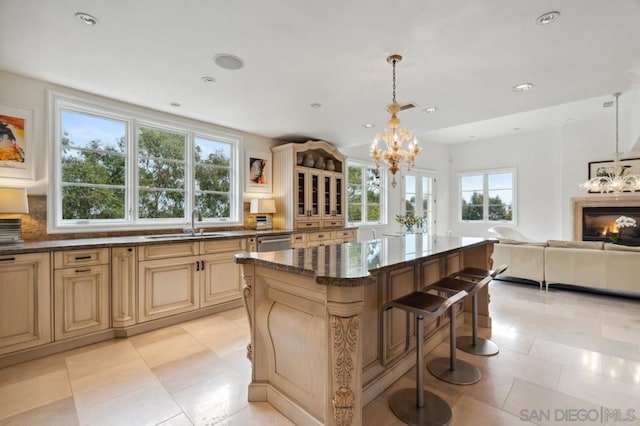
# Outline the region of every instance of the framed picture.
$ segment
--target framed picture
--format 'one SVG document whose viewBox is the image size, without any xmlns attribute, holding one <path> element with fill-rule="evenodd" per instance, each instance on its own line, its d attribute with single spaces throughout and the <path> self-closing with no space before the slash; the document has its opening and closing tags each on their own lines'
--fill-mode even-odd
<svg viewBox="0 0 640 426">
<path fill-rule="evenodd" d="M 589 178 L 603 176 L 601 177 L 612 176 L 615 174 L 615 161 L 611 160 L 612 161 L 603 161 L 589 162 L 588 171 Z M 620 166 L 626 170 L 624 174 L 633 174 L 640 175 L 640 158 L 632 158 L 628 159 L 620 159 Z M 588 192 L 594 192 L 593 190 Z"/>
<path fill-rule="evenodd" d="M 245 171 L 245 192 L 272 193 L 272 174 L 271 153 L 267 152 L 248 151 L 246 154 Z"/>
<path fill-rule="evenodd" d="M 0 177 L 11 178 L 29 179 L 34 180 L 34 162 L 33 158 L 35 149 L 31 130 L 32 122 L 32 115 L 31 111 L 8 106 L 0 105 Z"/>
</svg>

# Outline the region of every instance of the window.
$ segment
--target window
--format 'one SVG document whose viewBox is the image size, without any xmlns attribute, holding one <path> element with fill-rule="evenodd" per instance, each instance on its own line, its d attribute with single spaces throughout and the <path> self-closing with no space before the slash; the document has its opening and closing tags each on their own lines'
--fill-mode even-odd
<svg viewBox="0 0 640 426">
<path fill-rule="evenodd" d="M 515 179 L 517 174 L 514 169 L 483 172 L 471 172 L 458 175 L 460 199 L 460 221 L 484 221 L 514 222 Z"/>
<path fill-rule="evenodd" d="M 435 201 L 434 192 L 435 179 L 431 173 L 423 172 L 414 170 L 410 172 L 407 172 L 403 178 L 404 186 L 404 211 L 424 218 L 424 231 L 432 234 L 435 223 L 434 208 Z"/>
<path fill-rule="evenodd" d="M 350 163 L 347 168 L 348 172 L 347 187 L 348 221 L 351 224 L 357 224 L 361 225 L 372 224 L 380 224 L 385 222 L 384 206 L 383 182 L 384 174 L 373 166 L 360 163 Z"/>
<path fill-rule="evenodd" d="M 54 107 L 53 133 L 51 194 L 61 194 L 49 197 L 49 205 L 51 232 L 77 231 L 77 224 L 92 230 L 116 228 L 120 229 L 178 227 L 190 221 L 192 208 L 199 208 L 205 221 L 213 224 L 219 222 L 231 223 L 240 221 L 240 196 L 238 188 L 238 140 L 220 135 L 207 134 L 197 129 L 140 118 L 126 112 L 109 110 L 51 94 Z"/>
</svg>

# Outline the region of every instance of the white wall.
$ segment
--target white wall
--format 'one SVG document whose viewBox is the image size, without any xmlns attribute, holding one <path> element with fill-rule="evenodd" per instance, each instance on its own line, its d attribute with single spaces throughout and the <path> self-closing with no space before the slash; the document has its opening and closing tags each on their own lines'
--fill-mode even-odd
<svg viewBox="0 0 640 426">
<path fill-rule="evenodd" d="M 192 125 L 241 137 L 245 150 L 254 150 L 269 151 L 270 146 L 279 145 L 283 142 L 248 133 L 186 118 L 141 107 L 86 93 L 49 83 L 10 73 L 0 70 L 0 104 L 33 111 L 31 143 L 35 153 L 35 181 L 31 180 L 0 178 L 0 186 L 19 187 L 26 187 L 29 194 L 46 194 L 48 189 L 48 158 L 49 143 L 46 131 L 49 119 L 46 106 L 47 90 L 51 90 L 67 95 L 80 97 L 85 100 L 112 107 L 124 109 L 162 120 L 176 122 L 186 126 Z M 259 196 L 256 194 L 245 194 L 245 198 Z M 241 153 L 241 164 L 244 164 L 244 153 Z"/>
</svg>

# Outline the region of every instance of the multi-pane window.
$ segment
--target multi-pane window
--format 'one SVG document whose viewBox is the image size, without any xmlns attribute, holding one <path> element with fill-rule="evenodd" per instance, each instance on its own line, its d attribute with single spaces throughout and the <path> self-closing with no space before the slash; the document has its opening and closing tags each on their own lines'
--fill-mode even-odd
<svg viewBox="0 0 640 426">
<path fill-rule="evenodd" d="M 198 208 L 206 222 L 239 222 L 238 141 L 226 137 L 210 135 L 180 126 L 138 121 L 136 117 L 122 113 L 115 113 L 54 96 L 54 145 L 52 159 L 51 193 L 61 195 L 49 197 L 52 229 L 71 229 L 75 225 L 82 224 L 95 229 L 117 226 L 121 229 L 130 229 L 144 225 L 174 227 L 190 220 L 192 209 Z"/>
<path fill-rule="evenodd" d="M 459 174 L 460 212 L 460 220 L 465 221 L 489 221 L 514 222 L 515 179 L 516 174 L 514 169 L 483 172 L 474 172 Z"/>
<path fill-rule="evenodd" d="M 348 165 L 347 193 L 348 215 L 348 222 L 360 224 L 379 224 L 384 222 L 384 217 L 383 194 L 381 180 L 381 171 L 372 166 L 361 164 L 353 163 Z"/>
<path fill-rule="evenodd" d="M 415 171 L 407 173 L 404 177 L 404 212 L 423 217 L 423 229 L 427 232 L 432 232 L 435 223 L 434 210 L 434 178 L 426 173 Z"/>
</svg>

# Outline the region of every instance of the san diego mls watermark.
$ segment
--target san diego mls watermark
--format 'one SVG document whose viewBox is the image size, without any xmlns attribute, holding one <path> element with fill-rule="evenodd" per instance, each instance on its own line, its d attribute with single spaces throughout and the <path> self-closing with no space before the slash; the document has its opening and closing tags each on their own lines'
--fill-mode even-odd
<svg viewBox="0 0 640 426">
<path fill-rule="evenodd" d="M 520 420 L 531 422 L 549 421 L 576 422 L 598 422 L 602 424 L 633 422 L 637 420 L 636 409 L 625 409 L 601 407 L 592 409 L 578 408 L 559 408 L 551 409 L 543 408 L 521 409 L 519 415 Z"/>
</svg>

